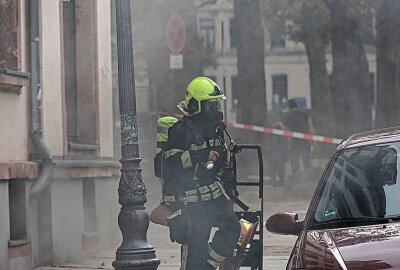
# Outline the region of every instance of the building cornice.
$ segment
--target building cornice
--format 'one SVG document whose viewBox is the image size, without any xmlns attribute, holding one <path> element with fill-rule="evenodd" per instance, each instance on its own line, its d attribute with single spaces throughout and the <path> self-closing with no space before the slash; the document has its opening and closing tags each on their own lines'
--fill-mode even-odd
<svg viewBox="0 0 400 270">
<path fill-rule="evenodd" d="M 65 179 L 88 178 L 111 177 L 116 177 L 120 176 L 120 163 L 113 160 L 103 159 L 55 159 L 54 178 L 57 179 Z"/>
<path fill-rule="evenodd" d="M 76 160 L 72 159 L 70 160 L 54 160 L 55 165 L 54 170 L 53 179 L 60 179 L 91 178 L 108 177 L 120 177 L 120 163 L 112 160 Z M 39 165 L 40 163 L 28 161 L 0 161 L 0 181 L 15 179 L 36 179 L 38 176 Z"/>
<path fill-rule="evenodd" d="M 0 161 L 0 181 L 4 180 L 17 179 L 33 179 L 37 178 L 38 174 L 38 163 L 34 162 L 26 161 Z"/>
</svg>

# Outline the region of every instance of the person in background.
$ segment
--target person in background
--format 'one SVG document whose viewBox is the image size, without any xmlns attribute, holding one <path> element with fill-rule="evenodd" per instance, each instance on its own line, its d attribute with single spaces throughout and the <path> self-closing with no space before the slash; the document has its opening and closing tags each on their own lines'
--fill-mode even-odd
<svg viewBox="0 0 400 270">
<path fill-rule="evenodd" d="M 287 104 L 289 111 L 285 114 L 282 123 L 283 121 L 284 128 L 294 132 L 307 133 L 314 134 L 314 128 L 310 116 L 309 112 L 305 110 L 298 107 L 298 105 L 294 99 L 289 99 Z M 290 147 L 290 161 L 292 173 L 294 174 L 298 172 L 300 167 L 300 160 L 302 160 L 305 169 L 311 168 L 311 141 L 297 138 L 291 138 Z"/>
<path fill-rule="evenodd" d="M 289 139 L 283 136 L 277 135 L 272 135 L 270 143 L 271 143 L 269 159 L 269 165 L 271 176 L 271 184 L 274 186 L 285 186 L 285 165 L 286 161 L 289 151 Z M 285 128 L 281 122 L 275 122 L 272 127 L 275 129 L 283 130 Z"/>
</svg>

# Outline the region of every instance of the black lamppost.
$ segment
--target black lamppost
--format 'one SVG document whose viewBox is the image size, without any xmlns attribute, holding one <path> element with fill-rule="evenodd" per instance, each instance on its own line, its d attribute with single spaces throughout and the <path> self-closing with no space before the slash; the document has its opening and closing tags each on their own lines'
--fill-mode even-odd
<svg viewBox="0 0 400 270">
<path fill-rule="evenodd" d="M 138 135 L 136 115 L 136 103 L 134 73 L 133 52 L 131 18 L 130 0 L 115 0 L 116 16 L 118 67 L 119 101 L 120 108 L 121 128 L 121 153 L 122 157 L 120 161 L 122 165 L 121 174 L 118 191 L 119 197 L 119 202 L 122 206 L 118 217 L 118 222 L 123 238 L 122 242 L 116 253 L 116 259 L 112 264 L 115 269 L 120 270 L 149 269 L 157 269 L 160 262 L 156 257 L 155 250 L 147 241 L 147 231 L 149 224 L 149 215 L 144 206 L 147 200 L 146 195 L 146 189 L 141 174 L 138 141 Z"/>
</svg>

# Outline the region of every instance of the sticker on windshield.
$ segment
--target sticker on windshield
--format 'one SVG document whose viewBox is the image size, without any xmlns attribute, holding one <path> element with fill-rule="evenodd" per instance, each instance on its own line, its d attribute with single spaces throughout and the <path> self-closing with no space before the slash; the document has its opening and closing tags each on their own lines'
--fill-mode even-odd
<svg viewBox="0 0 400 270">
<path fill-rule="evenodd" d="M 329 218 L 327 217 L 335 216 L 337 213 L 337 208 L 331 208 L 326 210 L 325 210 L 323 214 L 324 218 Z"/>
</svg>

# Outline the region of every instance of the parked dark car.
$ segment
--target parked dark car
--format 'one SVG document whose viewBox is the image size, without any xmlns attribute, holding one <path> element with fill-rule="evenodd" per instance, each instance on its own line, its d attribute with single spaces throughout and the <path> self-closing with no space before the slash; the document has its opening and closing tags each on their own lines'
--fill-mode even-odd
<svg viewBox="0 0 400 270">
<path fill-rule="evenodd" d="M 324 172 L 315 192 L 304 220 L 300 222 L 296 213 L 278 213 L 271 216 L 266 223 L 266 228 L 271 232 L 281 234 L 292 234 L 298 236 L 287 265 L 287 270 L 300 269 L 392 269 L 400 269 L 400 183 L 397 183 L 400 162 L 399 158 L 400 150 L 400 127 L 397 127 L 356 134 L 350 137 L 339 145 L 336 152 Z"/>
</svg>

